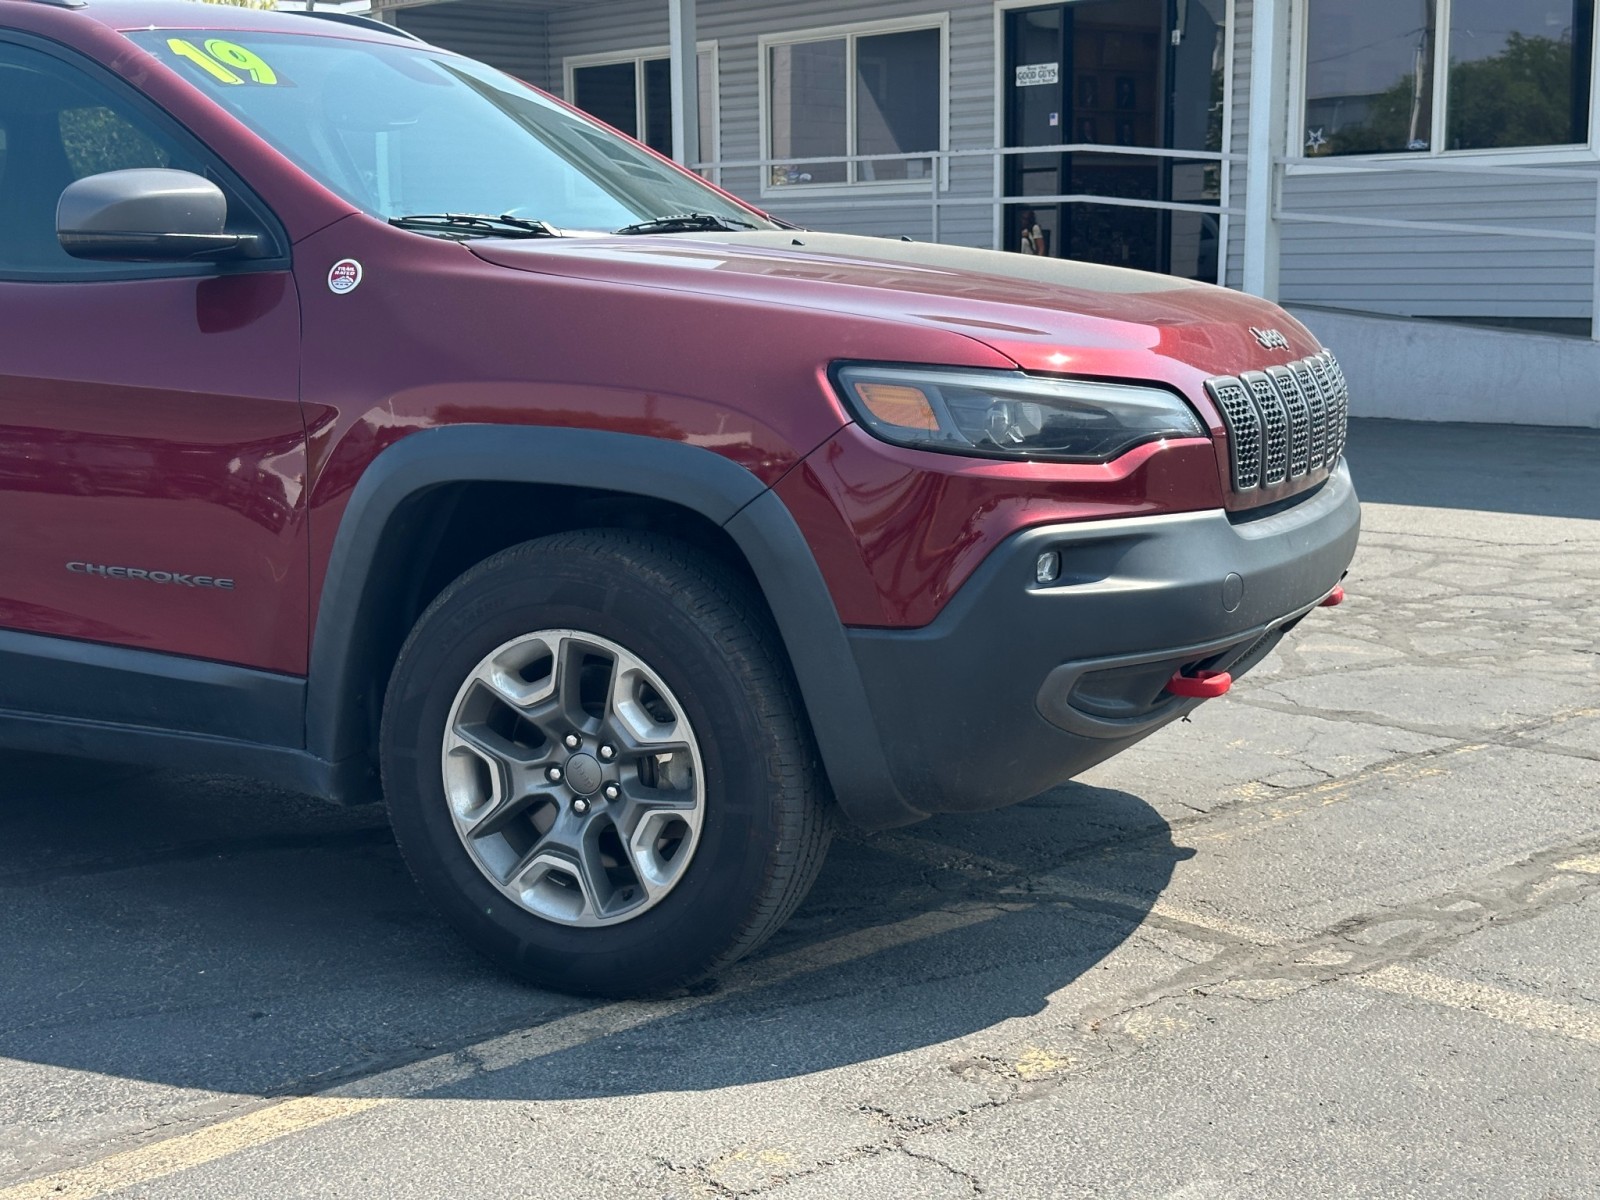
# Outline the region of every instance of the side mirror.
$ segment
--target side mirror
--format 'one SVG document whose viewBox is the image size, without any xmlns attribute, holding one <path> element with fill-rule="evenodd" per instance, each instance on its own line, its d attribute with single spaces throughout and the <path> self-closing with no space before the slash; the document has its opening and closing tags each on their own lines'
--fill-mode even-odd
<svg viewBox="0 0 1600 1200">
<path fill-rule="evenodd" d="M 56 224 L 59 243 L 68 254 L 81 259 L 154 262 L 211 261 L 258 257 L 264 252 L 260 235 L 224 233 L 228 202 L 218 186 L 196 174 L 170 169 L 148 168 L 107 172 L 83 178 L 66 187 L 58 204 Z"/>
</svg>

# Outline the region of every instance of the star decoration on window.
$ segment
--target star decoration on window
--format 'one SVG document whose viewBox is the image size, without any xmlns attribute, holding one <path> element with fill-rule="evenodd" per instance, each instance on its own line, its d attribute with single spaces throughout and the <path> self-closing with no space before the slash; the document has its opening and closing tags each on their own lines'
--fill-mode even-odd
<svg viewBox="0 0 1600 1200">
<path fill-rule="evenodd" d="M 1319 127 L 1308 131 L 1306 147 L 1313 154 L 1318 150 L 1327 145 L 1328 141 L 1325 135 L 1324 128 Z"/>
</svg>

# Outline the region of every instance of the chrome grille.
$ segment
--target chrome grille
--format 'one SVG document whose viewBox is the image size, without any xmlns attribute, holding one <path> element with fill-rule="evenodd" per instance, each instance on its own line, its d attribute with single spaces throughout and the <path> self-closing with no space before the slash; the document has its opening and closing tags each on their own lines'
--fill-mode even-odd
<svg viewBox="0 0 1600 1200">
<path fill-rule="evenodd" d="M 1312 472 L 1334 467 L 1344 449 L 1348 417 L 1348 391 L 1343 373 L 1331 352 L 1324 351 L 1310 358 L 1260 371 L 1245 372 L 1239 377 L 1222 377 L 1208 381 L 1205 387 L 1222 415 L 1228 434 L 1233 489 L 1242 493 L 1260 487 L 1274 487 Z"/>
<path fill-rule="evenodd" d="M 1285 407 L 1270 377 L 1261 372 L 1247 372 L 1242 377 L 1262 418 L 1263 464 L 1261 481 L 1264 486 L 1272 486 L 1282 483 L 1287 476 L 1289 449 L 1289 422 Z"/>
<path fill-rule="evenodd" d="M 1288 474 L 1290 478 L 1297 478 L 1305 474 L 1309 467 L 1310 445 L 1310 409 L 1294 373 L 1290 368 L 1282 366 L 1268 368 L 1267 375 L 1275 387 L 1287 413 L 1290 433 L 1288 455 L 1289 459 Z"/>
<path fill-rule="evenodd" d="M 1334 391 L 1338 401 L 1337 440 L 1335 451 L 1335 460 L 1343 451 L 1347 432 L 1348 410 L 1348 386 L 1342 369 L 1330 353 L 1327 357 L 1327 363 L 1333 378 Z"/>
<path fill-rule="evenodd" d="M 1302 361 L 1289 366 L 1308 405 L 1309 433 L 1307 440 L 1307 466 L 1311 471 L 1322 467 L 1327 461 L 1327 438 L 1329 423 L 1328 405 L 1323 390 L 1318 384 L 1308 361 Z"/>
<path fill-rule="evenodd" d="M 1230 453 L 1235 489 L 1242 491 L 1255 488 L 1260 483 L 1261 453 L 1261 419 L 1242 382 L 1232 377 L 1209 381 L 1207 386 L 1214 401 L 1222 412 L 1229 433 Z"/>
</svg>

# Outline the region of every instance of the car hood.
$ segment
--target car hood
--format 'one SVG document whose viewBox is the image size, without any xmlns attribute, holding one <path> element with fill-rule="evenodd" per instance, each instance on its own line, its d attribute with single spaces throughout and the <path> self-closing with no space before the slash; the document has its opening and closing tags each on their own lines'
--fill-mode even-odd
<svg viewBox="0 0 1600 1200">
<path fill-rule="evenodd" d="M 480 259 L 519 270 L 771 303 L 775 308 L 804 307 L 919 324 L 962 334 L 987 345 L 1026 370 L 1162 380 L 1195 395 L 1204 378 L 1282 363 L 1317 352 L 1317 339 L 1275 305 L 1237 292 L 1168 276 L 1071 261 L 942 245 L 803 231 L 586 237 L 521 241 L 492 239 L 468 243 Z M 1263 346 L 1267 329 L 1282 332 L 1288 348 Z"/>
</svg>

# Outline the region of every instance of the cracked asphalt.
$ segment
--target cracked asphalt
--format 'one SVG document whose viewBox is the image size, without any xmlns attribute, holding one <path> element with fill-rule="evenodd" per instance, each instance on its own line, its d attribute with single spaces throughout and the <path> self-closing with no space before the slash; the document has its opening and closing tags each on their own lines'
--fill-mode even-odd
<svg viewBox="0 0 1600 1200">
<path fill-rule="evenodd" d="M 1319 611 L 1232 693 L 1074 783 L 1010 810 L 838 841 L 813 896 L 774 942 L 705 991 L 656 1004 L 600 1004 L 529 990 L 501 978 L 456 944 L 415 895 L 377 811 L 339 810 L 241 783 L 22 756 L 0 757 L 0 1200 L 106 1196 L 185 1197 L 810 1197 L 1593 1197 L 1600 1194 L 1600 433 L 1358 422 L 1348 451 L 1365 504 L 1364 537 L 1342 609 Z"/>
</svg>

